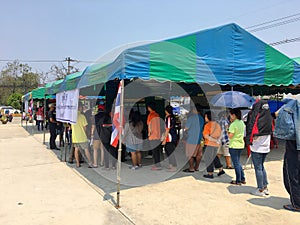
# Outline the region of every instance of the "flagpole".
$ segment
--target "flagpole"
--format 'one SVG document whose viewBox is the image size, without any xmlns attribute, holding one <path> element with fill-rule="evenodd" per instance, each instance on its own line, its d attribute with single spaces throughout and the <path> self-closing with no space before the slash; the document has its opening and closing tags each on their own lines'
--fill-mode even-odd
<svg viewBox="0 0 300 225">
<path fill-rule="evenodd" d="M 122 80 L 120 81 L 121 89 L 120 108 L 119 121 L 120 121 L 119 126 L 119 133 L 118 131 L 119 139 L 118 157 L 117 168 L 117 199 L 116 208 L 120 208 L 120 189 L 121 175 L 120 177 L 121 171 L 121 164 L 122 146 L 122 129 L 123 125 L 124 101 L 124 80 Z"/>
</svg>

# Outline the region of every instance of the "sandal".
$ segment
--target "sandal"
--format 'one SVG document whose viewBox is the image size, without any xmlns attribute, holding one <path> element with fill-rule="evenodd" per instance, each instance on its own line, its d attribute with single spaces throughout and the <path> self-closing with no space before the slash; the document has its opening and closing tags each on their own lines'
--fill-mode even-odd
<svg viewBox="0 0 300 225">
<path fill-rule="evenodd" d="M 188 168 L 186 169 L 184 169 L 183 172 L 192 173 L 196 171 L 194 171 L 189 170 L 189 168 Z"/>
<path fill-rule="evenodd" d="M 237 185 L 241 185 L 241 183 L 238 183 L 234 180 L 233 180 L 229 183 L 232 184 Z"/>
<path fill-rule="evenodd" d="M 284 209 L 296 212 L 300 212 L 300 208 L 293 207 L 292 205 L 284 205 L 283 207 Z"/>
<path fill-rule="evenodd" d="M 169 169 L 168 167 L 167 172 L 176 172 L 178 170 L 174 167 L 170 168 Z"/>
</svg>

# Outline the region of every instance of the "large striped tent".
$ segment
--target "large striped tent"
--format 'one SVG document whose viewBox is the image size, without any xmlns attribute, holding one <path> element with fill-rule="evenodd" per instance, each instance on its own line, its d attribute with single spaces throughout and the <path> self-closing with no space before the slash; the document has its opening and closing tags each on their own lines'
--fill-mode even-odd
<svg viewBox="0 0 300 225">
<path fill-rule="evenodd" d="M 232 86 L 237 85 L 257 85 L 278 86 L 282 85 L 287 86 L 300 84 L 300 66 L 295 60 L 291 59 L 277 50 L 270 46 L 235 24 L 230 24 L 218 27 L 201 31 L 195 33 L 127 49 L 121 53 L 112 63 L 105 65 L 93 65 L 86 68 L 78 82 L 77 88 L 81 88 L 101 83 L 118 78 L 123 79 L 139 78 L 145 80 L 169 81 L 191 83 L 228 85 Z"/>
</svg>

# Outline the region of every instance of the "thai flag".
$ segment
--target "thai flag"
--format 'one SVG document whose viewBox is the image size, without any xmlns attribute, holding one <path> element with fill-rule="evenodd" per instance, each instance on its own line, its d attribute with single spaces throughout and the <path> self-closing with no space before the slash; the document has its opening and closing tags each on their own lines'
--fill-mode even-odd
<svg viewBox="0 0 300 225">
<path fill-rule="evenodd" d="M 119 137 L 118 138 L 120 126 L 120 119 L 121 107 L 120 103 L 121 99 L 121 88 L 123 80 L 121 80 L 119 84 L 117 96 L 115 104 L 115 109 L 113 119 L 113 131 L 111 137 L 111 143 L 110 141 L 111 146 L 116 147 L 118 143 Z"/>
</svg>

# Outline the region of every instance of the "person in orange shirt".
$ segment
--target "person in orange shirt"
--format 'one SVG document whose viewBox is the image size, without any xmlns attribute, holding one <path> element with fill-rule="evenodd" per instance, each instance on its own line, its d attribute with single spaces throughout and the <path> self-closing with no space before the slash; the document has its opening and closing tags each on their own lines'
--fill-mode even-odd
<svg viewBox="0 0 300 225">
<path fill-rule="evenodd" d="M 147 109 L 149 112 L 147 119 L 148 130 L 148 134 L 149 146 L 153 153 L 154 164 L 151 169 L 152 170 L 161 170 L 162 168 L 160 162 L 161 142 L 161 135 L 160 122 L 160 118 L 157 112 L 155 111 L 156 105 L 154 102 L 149 102 L 147 105 Z"/>
<path fill-rule="evenodd" d="M 209 111 L 205 113 L 205 121 L 206 123 L 204 127 L 203 135 L 205 142 L 205 151 L 204 156 L 208 174 L 202 175 L 206 178 L 213 179 L 214 177 L 213 172 L 215 167 L 219 169 L 218 176 L 225 174 L 225 171 L 223 170 L 223 166 L 220 162 L 219 158 L 217 155 L 218 148 L 220 147 L 221 128 L 219 124 L 215 121 L 212 120 L 212 113 Z"/>
</svg>

